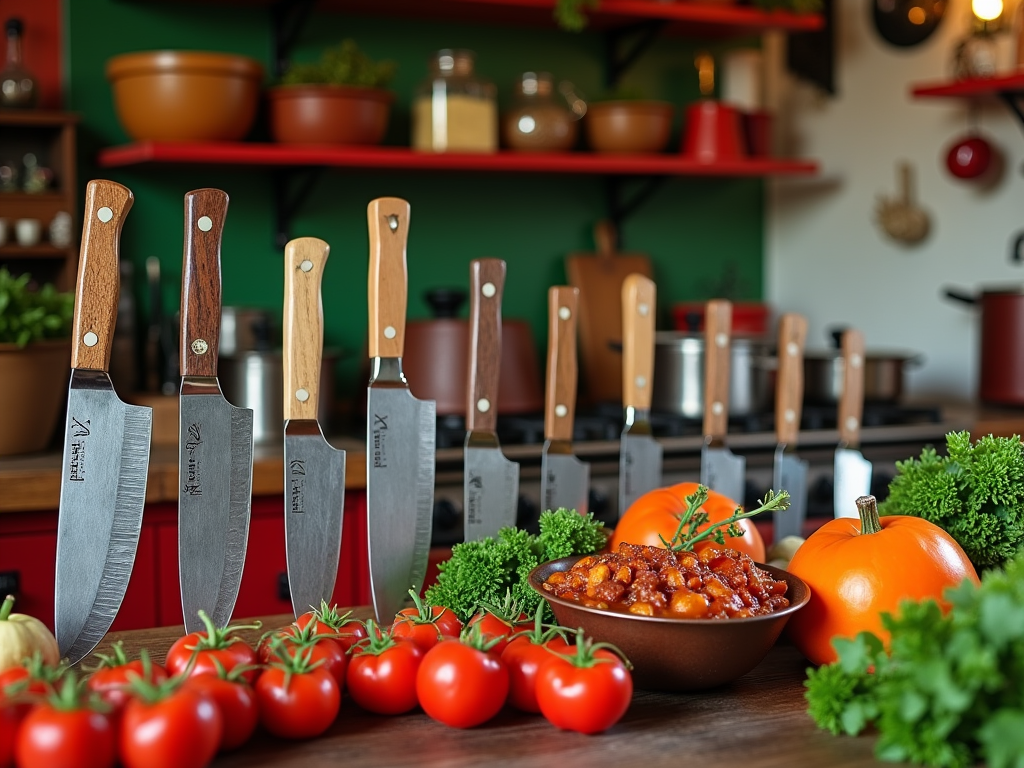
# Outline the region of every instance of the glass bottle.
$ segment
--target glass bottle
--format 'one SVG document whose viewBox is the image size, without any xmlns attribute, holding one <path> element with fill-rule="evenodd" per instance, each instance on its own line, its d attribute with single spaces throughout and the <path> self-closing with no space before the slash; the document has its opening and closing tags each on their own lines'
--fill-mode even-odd
<svg viewBox="0 0 1024 768">
<path fill-rule="evenodd" d="M 431 75 L 416 89 L 412 113 L 412 147 L 417 150 L 439 152 L 493 152 L 497 150 L 498 128 L 496 90 L 493 84 L 475 75 L 473 70 L 475 53 L 467 50 L 445 49 L 437 52 L 431 63 Z"/>
<path fill-rule="evenodd" d="M 506 145 L 513 149 L 521 151 L 548 151 L 569 150 L 574 146 L 578 132 L 578 120 L 586 113 L 586 104 L 573 90 L 572 83 L 564 82 L 559 86 L 565 101 L 559 101 L 554 95 L 553 77 L 547 72 L 525 72 L 515 86 L 515 102 L 502 118 L 503 139 Z"/>
<path fill-rule="evenodd" d="M 37 88 L 35 79 L 24 67 L 22 61 L 22 42 L 23 24 L 19 18 L 11 18 L 5 23 L 6 37 L 6 59 L 4 67 L 0 74 L 0 108 L 28 108 L 34 106 L 37 96 Z"/>
</svg>

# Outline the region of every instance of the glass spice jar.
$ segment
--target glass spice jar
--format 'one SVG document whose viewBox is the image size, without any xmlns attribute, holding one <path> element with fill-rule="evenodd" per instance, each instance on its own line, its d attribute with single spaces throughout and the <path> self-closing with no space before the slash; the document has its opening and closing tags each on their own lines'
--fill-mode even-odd
<svg viewBox="0 0 1024 768">
<path fill-rule="evenodd" d="M 431 62 L 431 75 L 416 89 L 412 112 L 412 146 L 416 150 L 438 152 L 493 152 L 497 150 L 498 138 L 498 120 L 496 90 L 492 83 L 474 74 L 474 52 L 466 50 L 443 49 L 437 53 Z"/>
<path fill-rule="evenodd" d="M 514 105 L 503 115 L 502 130 L 504 143 L 510 148 L 520 151 L 562 151 L 571 149 L 575 144 L 578 133 L 578 121 L 586 113 L 586 104 L 574 91 L 571 83 L 563 82 L 560 87 L 564 102 L 558 100 L 554 95 L 553 77 L 547 72 L 524 72 L 516 84 Z"/>
<path fill-rule="evenodd" d="M 0 108 L 29 108 L 35 106 L 38 91 L 35 79 L 25 68 L 22 62 L 22 44 L 23 24 L 19 18 L 11 18 L 5 23 L 6 39 L 6 58 L 4 67 L 0 72 Z"/>
</svg>

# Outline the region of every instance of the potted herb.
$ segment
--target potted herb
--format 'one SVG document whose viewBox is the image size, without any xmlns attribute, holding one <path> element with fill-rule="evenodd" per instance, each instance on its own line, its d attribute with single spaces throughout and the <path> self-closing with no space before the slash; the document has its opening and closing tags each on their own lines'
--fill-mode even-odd
<svg viewBox="0 0 1024 768">
<path fill-rule="evenodd" d="M 293 64 L 284 74 L 280 84 L 268 89 L 271 134 L 277 142 L 292 144 L 327 144 L 366 145 L 379 144 L 384 136 L 394 94 L 386 89 L 394 76 L 396 65 L 390 61 L 375 62 L 363 53 L 352 39 L 346 39 L 336 46 L 326 49 L 318 62 Z"/>
<path fill-rule="evenodd" d="M 3 427 L 0 431 L 0 456 L 41 451 L 49 444 L 59 417 L 69 374 L 71 321 L 74 301 L 73 294 L 60 292 L 48 283 L 38 290 L 31 289 L 31 277 L 27 274 L 15 277 L 5 268 L 0 268 L 0 403 L 4 403 Z"/>
<path fill-rule="evenodd" d="M 588 103 L 588 109 L 583 121 L 588 144 L 594 151 L 612 153 L 650 153 L 664 151 L 670 139 L 674 109 L 672 103 L 646 98 L 640 90 L 622 87 Z"/>
</svg>

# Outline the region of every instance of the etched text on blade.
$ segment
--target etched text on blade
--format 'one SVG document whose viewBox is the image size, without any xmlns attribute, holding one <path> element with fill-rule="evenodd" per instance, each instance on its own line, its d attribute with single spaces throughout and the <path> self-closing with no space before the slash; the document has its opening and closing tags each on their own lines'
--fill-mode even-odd
<svg viewBox="0 0 1024 768">
<path fill-rule="evenodd" d="M 742 505 L 744 501 L 744 491 L 745 457 L 735 455 L 727 449 L 711 448 L 704 446 L 703 451 L 701 468 L 702 472 L 701 482 L 710 489 L 725 496 L 736 503 Z"/>
<path fill-rule="evenodd" d="M 74 663 L 87 655 L 104 636 L 119 610 L 133 566 L 140 531 L 146 488 L 152 418 L 151 408 L 124 405 L 113 392 L 105 373 L 75 370 L 68 402 L 68 414 L 63 458 L 60 509 L 58 526 L 55 601 L 55 631 L 61 653 Z M 104 379 L 87 383 L 88 389 L 79 389 L 84 377 L 91 376 Z"/>
<path fill-rule="evenodd" d="M 581 514 L 586 514 L 588 510 L 589 482 L 589 464 L 582 462 L 573 455 L 552 455 L 545 453 L 542 457 L 542 498 L 544 510 L 554 510 L 559 508 L 574 509 Z"/>
<path fill-rule="evenodd" d="M 515 525 L 518 499 L 519 464 L 506 459 L 498 448 L 466 448 L 465 453 L 464 504 L 464 531 L 466 540 L 478 540 L 489 536 L 494 537 L 501 528 Z"/>
<path fill-rule="evenodd" d="M 621 440 L 620 455 L 620 486 L 619 514 L 624 513 L 639 497 L 661 486 L 662 466 L 662 446 L 651 438 L 646 436 L 638 436 L 624 435 Z"/>
</svg>

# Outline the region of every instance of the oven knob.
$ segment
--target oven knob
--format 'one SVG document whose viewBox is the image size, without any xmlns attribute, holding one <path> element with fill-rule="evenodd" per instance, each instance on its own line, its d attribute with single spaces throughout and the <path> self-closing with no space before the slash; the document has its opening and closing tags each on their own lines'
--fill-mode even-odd
<svg viewBox="0 0 1024 768">
<path fill-rule="evenodd" d="M 453 502 L 447 499 L 443 498 L 435 501 L 433 509 L 433 524 L 435 528 L 442 530 L 451 530 L 462 524 L 462 517 L 459 511 Z"/>
</svg>

